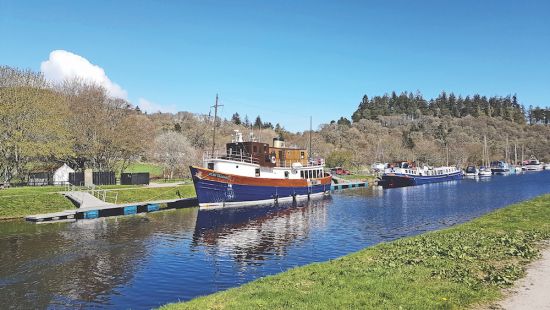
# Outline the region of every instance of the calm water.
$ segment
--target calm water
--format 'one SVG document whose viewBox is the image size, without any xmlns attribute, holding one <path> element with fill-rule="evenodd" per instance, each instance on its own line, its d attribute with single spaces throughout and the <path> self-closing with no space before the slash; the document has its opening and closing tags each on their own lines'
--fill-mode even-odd
<svg viewBox="0 0 550 310">
<path fill-rule="evenodd" d="M 550 171 L 513 176 L 499 176 L 480 181 L 470 180 L 385 190 L 373 188 L 346 191 L 334 194 L 329 198 L 298 206 L 254 207 L 213 211 L 200 211 L 196 208 L 161 212 L 144 216 L 123 217 L 54 224 L 37 225 L 20 222 L 0 222 L 0 304 L 2 308 L 61 308 L 70 307 L 149 308 L 230 288 L 263 276 L 280 272 L 292 267 L 335 258 L 377 243 L 444 227 L 465 221 L 506 205 L 550 192 Z"/>
</svg>

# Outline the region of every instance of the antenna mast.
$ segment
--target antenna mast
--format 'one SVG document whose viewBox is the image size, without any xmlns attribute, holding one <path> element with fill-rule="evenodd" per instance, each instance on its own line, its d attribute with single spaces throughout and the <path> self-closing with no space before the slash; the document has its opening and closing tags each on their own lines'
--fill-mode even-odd
<svg viewBox="0 0 550 310">
<path fill-rule="evenodd" d="M 212 156 L 214 156 L 215 149 L 216 145 L 216 135 L 217 119 L 217 115 L 218 107 L 223 106 L 218 104 L 218 94 L 216 94 L 215 106 L 211 106 L 214 108 L 214 114 L 213 133 L 212 152 Z"/>
</svg>

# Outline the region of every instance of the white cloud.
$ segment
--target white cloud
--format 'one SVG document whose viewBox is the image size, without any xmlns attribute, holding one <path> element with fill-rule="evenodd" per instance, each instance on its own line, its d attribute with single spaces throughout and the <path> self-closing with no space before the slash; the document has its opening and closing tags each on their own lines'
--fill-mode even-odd
<svg viewBox="0 0 550 310">
<path fill-rule="evenodd" d="M 110 80 L 105 73 L 104 69 L 89 62 L 86 58 L 64 50 L 54 50 L 49 54 L 49 59 L 41 63 L 41 71 L 47 80 L 57 83 L 59 83 L 67 79 L 76 78 L 80 78 L 86 81 L 95 83 L 104 87 L 107 91 L 109 95 L 113 97 L 126 99 L 128 98 L 127 91 L 125 90 L 119 85 Z"/>
<path fill-rule="evenodd" d="M 147 113 L 166 112 L 170 113 L 174 113 L 178 112 L 176 107 L 173 105 L 161 105 L 150 101 L 144 98 L 139 98 L 138 101 L 138 105 L 141 111 L 146 111 Z"/>
</svg>

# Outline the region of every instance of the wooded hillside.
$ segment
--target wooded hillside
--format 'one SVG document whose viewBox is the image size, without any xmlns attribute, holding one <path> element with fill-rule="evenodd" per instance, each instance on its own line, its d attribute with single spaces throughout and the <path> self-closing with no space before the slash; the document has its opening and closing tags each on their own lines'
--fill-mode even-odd
<svg viewBox="0 0 550 310">
<path fill-rule="evenodd" d="M 78 80 L 66 81 L 60 85 L 50 85 L 40 73 L 8 67 L 0 67 L 0 181 L 23 181 L 30 171 L 51 171 L 65 163 L 76 169 L 115 170 L 119 172 L 135 161 L 153 162 L 163 166 L 168 177 L 184 177 L 188 175 L 188 164 L 201 164 L 202 154 L 212 148 L 213 117 L 186 112 L 146 114 L 125 100 L 110 98 L 104 88 Z M 328 166 L 343 166 L 360 170 L 376 161 L 415 160 L 432 165 L 481 163 L 483 136 L 487 136 L 492 160 L 504 159 L 506 142 L 508 138 L 510 159 L 514 158 L 514 145 L 520 157 L 522 148 L 526 158 L 532 155 L 550 162 L 550 143 L 549 108 L 530 108 L 526 111 L 515 96 L 487 97 L 476 95 L 464 97 L 443 93 L 435 99 L 426 100 L 419 94 L 403 93 L 398 96 L 395 92 L 389 95 L 371 97 L 364 96 L 351 121 L 344 117 L 318 127 L 312 134 L 313 156 L 326 158 Z M 279 124 L 264 123 L 258 115 L 253 122 L 235 112 L 230 120 L 218 118 L 216 122 L 218 129 L 216 149 L 219 153 L 224 151 L 225 143 L 230 141 L 234 130 L 242 131 L 246 140 L 252 132 L 256 139 L 269 144 L 275 136 L 283 136 L 289 145 L 307 148 L 309 144 L 309 131 L 291 133 Z"/>
</svg>

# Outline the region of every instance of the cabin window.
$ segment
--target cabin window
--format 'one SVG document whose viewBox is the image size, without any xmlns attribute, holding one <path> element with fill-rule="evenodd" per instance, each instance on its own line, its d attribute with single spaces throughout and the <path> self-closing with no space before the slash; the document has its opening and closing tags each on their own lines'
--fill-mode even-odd
<svg viewBox="0 0 550 310">
<path fill-rule="evenodd" d="M 236 164 L 236 168 L 239 168 L 238 164 L 237 166 Z"/>
<path fill-rule="evenodd" d="M 289 178 L 289 171 L 286 171 L 284 172 L 285 178 Z"/>
<path fill-rule="evenodd" d="M 301 178 L 304 179 L 305 177 L 303 169 L 302 171 L 301 169 L 300 174 Z"/>
<path fill-rule="evenodd" d="M 207 166 L 208 169 L 210 170 L 214 170 L 214 163 L 208 163 Z"/>
<path fill-rule="evenodd" d="M 255 144 L 253 147 L 253 153 L 257 153 L 257 147 Z"/>
<path fill-rule="evenodd" d="M 305 157 L 305 152 L 303 151 L 301 151 L 300 155 L 301 159 L 304 159 Z"/>
<path fill-rule="evenodd" d="M 260 170 L 261 169 L 257 168 L 255 170 L 255 176 L 258 177 L 260 176 Z"/>
</svg>

